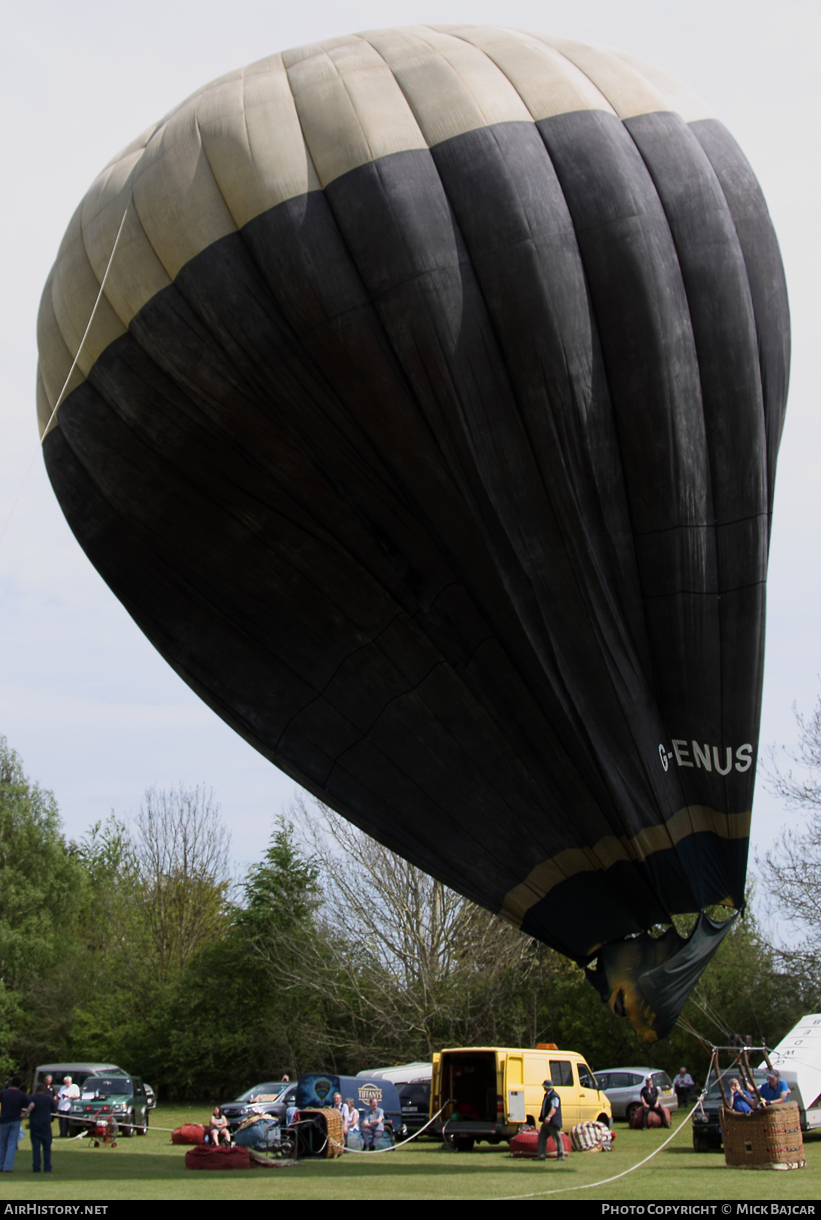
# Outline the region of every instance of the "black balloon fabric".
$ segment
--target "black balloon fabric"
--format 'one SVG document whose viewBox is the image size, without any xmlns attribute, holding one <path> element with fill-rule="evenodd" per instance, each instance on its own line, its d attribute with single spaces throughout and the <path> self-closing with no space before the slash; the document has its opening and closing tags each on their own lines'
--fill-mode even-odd
<svg viewBox="0 0 821 1220">
<path fill-rule="evenodd" d="M 42 300 L 38 402 L 48 473 L 71 528 L 97 569 L 168 662 L 248 742 L 328 805 L 441 880 L 580 962 L 663 921 L 719 903 L 742 909 L 761 700 L 766 576 L 776 457 L 785 407 L 789 354 L 787 295 L 775 236 L 756 179 L 721 123 L 648 66 L 576 43 L 485 27 L 438 27 L 357 34 L 274 56 L 206 87 L 117 156 L 93 185 L 71 223 Z M 653 1002 L 628 1013 L 649 1037 L 669 1026 L 654 958 Z M 107 270 L 105 289 L 87 339 L 79 346 Z M 51 419 L 78 347 L 78 364 Z"/>
</svg>

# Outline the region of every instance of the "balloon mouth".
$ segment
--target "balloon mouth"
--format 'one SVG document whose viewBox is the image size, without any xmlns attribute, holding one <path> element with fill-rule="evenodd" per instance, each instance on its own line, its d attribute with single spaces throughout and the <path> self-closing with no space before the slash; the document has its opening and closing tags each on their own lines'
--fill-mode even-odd
<svg viewBox="0 0 821 1220">
<path fill-rule="evenodd" d="M 645 1041 L 654 1042 L 667 1036 L 675 1024 L 691 992 L 737 917 L 737 913 L 722 922 L 716 922 L 702 912 L 691 934 L 684 938 L 672 926 L 660 937 L 653 937 L 648 933 L 602 946 L 594 964 L 586 967 L 585 974 L 615 1016 L 627 1020 Z"/>
</svg>

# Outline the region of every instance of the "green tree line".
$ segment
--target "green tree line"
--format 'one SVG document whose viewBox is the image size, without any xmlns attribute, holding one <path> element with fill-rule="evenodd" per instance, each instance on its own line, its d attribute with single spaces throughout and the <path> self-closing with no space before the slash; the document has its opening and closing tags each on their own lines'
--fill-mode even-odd
<svg viewBox="0 0 821 1220">
<path fill-rule="evenodd" d="M 112 816 L 77 841 L 66 841 L 54 796 L 26 779 L 19 756 L 0 738 L 0 1074 L 28 1073 L 41 1062 L 100 1061 L 117 1063 L 150 1081 L 162 1098 L 229 1098 L 258 1081 L 310 1070 L 348 1072 L 422 1058 L 447 1045 L 529 1046 L 544 1040 L 582 1053 L 594 1069 L 633 1064 L 666 1068 L 672 1076 L 683 1063 L 702 1080 L 708 1067 L 708 1047 L 740 1032 L 773 1046 L 819 999 L 815 980 L 785 972 L 758 928 L 753 902 L 719 948 L 670 1038 L 649 1047 L 605 1008 L 579 967 L 424 875 L 318 803 L 305 800 L 295 810 L 300 836 L 284 818 L 277 822 L 262 860 L 236 883 L 229 877 L 228 838 L 208 789 L 149 790 L 132 827 Z"/>
</svg>

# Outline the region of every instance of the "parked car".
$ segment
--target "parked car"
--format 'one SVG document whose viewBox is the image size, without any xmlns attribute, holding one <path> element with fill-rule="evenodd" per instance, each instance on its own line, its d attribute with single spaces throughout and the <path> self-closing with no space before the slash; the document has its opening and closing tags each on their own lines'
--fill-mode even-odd
<svg viewBox="0 0 821 1220">
<path fill-rule="evenodd" d="M 221 1105 L 222 1114 L 228 1119 L 229 1130 L 233 1132 L 248 1115 L 256 1113 L 278 1118 L 283 1125 L 288 1105 L 292 1104 L 296 1091 L 296 1084 L 285 1081 L 268 1081 L 254 1085 L 234 1100 Z"/>
<path fill-rule="evenodd" d="M 148 1102 L 148 1106 L 149 1110 L 156 1108 L 157 1100 L 155 1092 L 151 1086 L 144 1082 L 144 1086 Z"/>
<path fill-rule="evenodd" d="M 678 1110 L 678 1100 L 669 1076 L 665 1071 L 652 1068 L 639 1066 L 600 1070 L 595 1072 L 600 1087 L 607 1096 L 611 1104 L 613 1118 L 622 1118 L 628 1121 L 641 1105 L 641 1091 L 645 1084 L 647 1076 L 652 1076 L 655 1087 L 659 1090 L 659 1101 L 672 1112 Z"/>
<path fill-rule="evenodd" d="M 723 1102 L 718 1080 L 712 1079 L 703 1102 L 695 1107 L 692 1118 L 694 1151 L 705 1152 L 721 1148 L 723 1141 L 720 1123 L 720 1112 Z M 798 1103 L 801 1131 L 818 1129 L 821 1109 L 810 1104 L 810 1110 L 806 1108 L 799 1081 L 799 1071 L 781 1069 L 781 1075 L 790 1087 L 789 1101 Z M 766 1069 L 755 1069 L 752 1074 L 758 1088 L 766 1082 Z M 740 1076 L 738 1069 L 724 1072 L 724 1089 L 729 1095 L 729 1082 L 733 1075 Z"/>
<path fill-rule="evenodd" d="M 398 1090 L 402 1114 L 402 1122 L 400 1130 L 402 1138 L 406 1138 L 417 1133 L 429 1122 L 430 1112 L 430 1101 L 431 1081 L 417 1081 L 398 1086 Z"/>
<path fill-rule="evenodd" d="M 38 1065 L 35 1070 L 32 1092 L 38 1084 L 44 1083 L 45 1077 L 50 1074 L 53 1078 L 53 1089 L 58 1090 L 62 1087 L 65 1076 L 71 1076 L 73 1083 L 81 1087 L 87 1077 L 104 1073 L 114 1075 L 127 1075 L 124 1071 L 116 1065 L 103 1063 L 85 1062 L 75 1062 L 71 1063 L 54 1063 Z"/>
<path fill-rule="evenodd" d="M 88 1076 L 81 1085 L 80 1099 L 73 1102 L 69 1114 L 69 1128 L 75 1130 L 90 1126 L 99 1118 L 113 1117 L 121 1127 L 121 1135 L 127 1138 L 136 1134 L 147 1135 L 149 1123 L 149 1108 L 145 1088 L 140 1078 L 126 1075 L 109 1073 L 104 1075 Z"/>
</svg>

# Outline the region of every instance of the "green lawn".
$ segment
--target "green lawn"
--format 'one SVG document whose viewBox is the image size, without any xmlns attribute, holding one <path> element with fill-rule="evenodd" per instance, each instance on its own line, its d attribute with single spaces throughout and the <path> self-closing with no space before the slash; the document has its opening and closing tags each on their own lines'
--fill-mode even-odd
<svg viewBox="0 0 821 1220">
<path fill-rule="evenodd" d="M 88 1141 L 54 1141 L 52 1176 L 32 1175 L 29 1136 L 18 1152 L 14 1173 L 2 1180 L 3 1201 L 81 1201 L 131 1199 L 226 1200 L 232 1202 L 262 1198 L 324 1200 L 426 1198 L 441 1200 L 484 1199 L 522 1196 L 567 1187 L 591 1186 L 556 1197 L 563 1199 L 652 1201 L 657 1200 L 813 1200 L 821 1198 L 821 1135 L 808 1137 L 805 1147 L 807 1169 L 771 1174 L 726 1167 L 722 1153 L 697 1154 L 692 1151 L 689 1126 L 648 1164 L 610 1184 L 599 1184 L 638 1163 L 662 1143 L 667 1131 L 629 1131 L 623 1123 L 617 1123 L 615 1150 L 610 1154 L 571 1154 L 565 1165 L 510 1159 L 505 1145 L 494 1148 L 481 1145 L 470 1153 L 449 1153 L 427 1140 L 387 1154 L 345 1155 L 341 1160 L 303 1162 L 299 1166 L 226 1172 L 192 1172 L 184 1167 L 185 1148 L 171 1145 L 169 1132 L 156 1129 L 208 1119 L 209 1105 L 158 1108 L 151 1115 L 154 1126 L 147 1137 L 119 1141 L 116 1149 L 91 1147 Z"/>
</svg>

